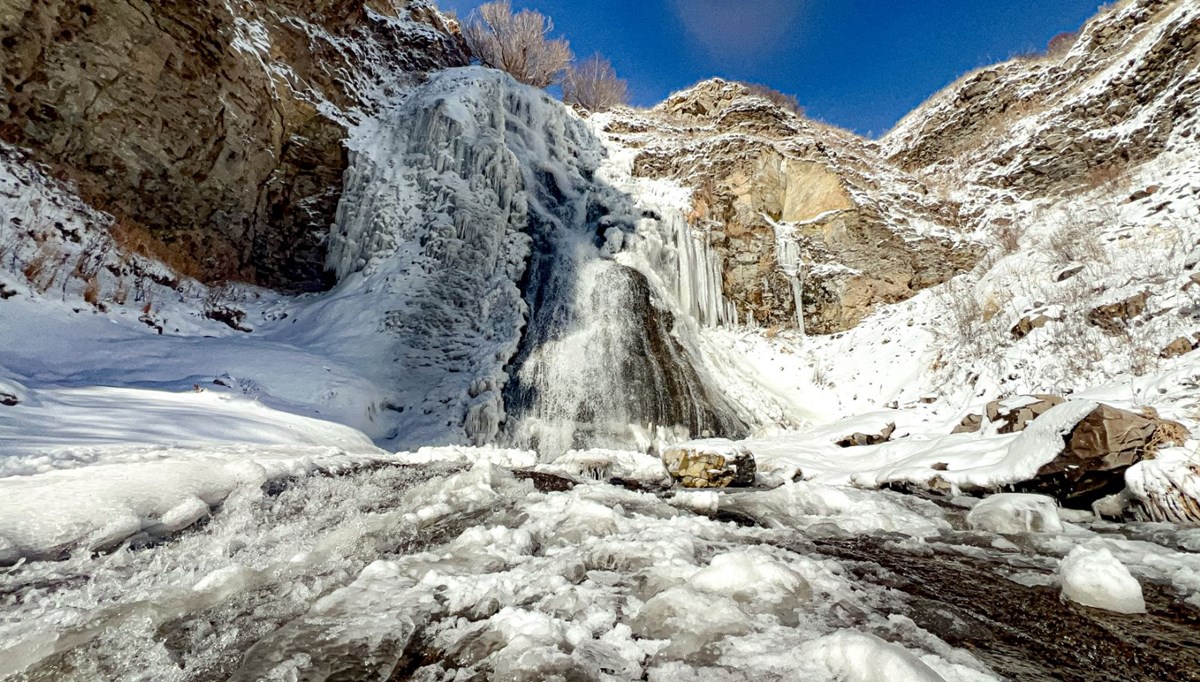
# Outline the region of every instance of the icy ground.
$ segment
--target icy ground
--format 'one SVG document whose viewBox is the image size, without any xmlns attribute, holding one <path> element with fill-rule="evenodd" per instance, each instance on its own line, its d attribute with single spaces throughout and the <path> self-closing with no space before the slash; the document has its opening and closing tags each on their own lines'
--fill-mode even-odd
<svg viewBox="0 0 1200 682">
<path fill-rule="evenodd" d="M 1165 543 L 1126 538 L 1113 526 L 1089 528 L 1064 520 L 1062 533 L 1002 535 L 966 529 L 960 512 L 907 496 L 800 483 L 765 492 L 660 496 L 601 483 L 582 484 L 569 491 L 543 492 L 492 462 L 511 463 L 516 452 L 443 450 L 424 452 L 424 465 L 367 468 L 337 476 L 283 479 L 277 486 L 242 481 L 203 525 L 144 548 L 106 553 L 75 552 L 63 561 L 26 563 L 0 573 L 0 675 L 32 680 L 365 679 L 460 679 L 479 673 L 491 679 L 702 680 L 999 680 L 984 661 L 950 645 L 929 630 L 943 628 L 902 591 L 891 589 L 890 568 L 841 553 L 842 544 L 873 537 L 895 555 L 959 557 L 982 565 L 978 578 L 1057 603 L 1057 559 L 1079 548 L 1112 553 L 1144 584 L 1175 585 L 1194 595 L 1200 581 L 1200 559 L 1167 546 L 1196 548 L 1200 535 L 1151 526 L 1123 532 Z M 1171 598 L 1151 600 L 1151 618 L 1169 618 Z"/>
</svg>

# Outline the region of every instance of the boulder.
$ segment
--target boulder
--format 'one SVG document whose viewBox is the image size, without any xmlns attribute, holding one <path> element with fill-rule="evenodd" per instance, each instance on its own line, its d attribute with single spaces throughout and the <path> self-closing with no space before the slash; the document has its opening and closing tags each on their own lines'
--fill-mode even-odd
<svg viewBox="0 0 1200 682">
<path fill-rule="evenodd" d="M 1088 509 L 1094 502 L 1125 489 L 1125 471 L 1148 456 L 1152 457 L 1160 447 L 1170 444 L 1182 445 L 1189 436 L 1187 429 L 1177 422 L 1161 419 L 1152 409 L 1140 414 L 1101 404 L 1087 415 L 1065 437 L 1065 448 L 1055 459 L 1041 467 L 1033 479 L 1020 488 L 1052 495 L 1065 506 Z"/>
<path fill-rule="evenodd" d="M 1029 423 L 1052 408 L 1066 401 L 1062 397 L 1044 394 L 1036 394 L 1028 396 L 1018 396 L 1002 400 L 991 401 L 986 407 L 985 413 L 989 422 L 1002 422 L 997 429 L 997 433 L 1016 433 L 1024 430 Z"/>
<path fill-rule="evenodd" d="M 752 453 L 742 446 L 731 441 L 714 441 L 672 446 L 662 453 L 662 459 L 668 473 L 675 482 L 686 488 L 718 488 L 751 486 L 755 482 L 757 466 Z"/>
<path fill-rule="evenodd" d="M 896 428 L 895 423 L 889 423 L 879 432 L 874 434 L 856 433 L 850 435 L 836 442 L 839 447 L 845 448 L 881 444 L 889 441 Z"/>
</svg>

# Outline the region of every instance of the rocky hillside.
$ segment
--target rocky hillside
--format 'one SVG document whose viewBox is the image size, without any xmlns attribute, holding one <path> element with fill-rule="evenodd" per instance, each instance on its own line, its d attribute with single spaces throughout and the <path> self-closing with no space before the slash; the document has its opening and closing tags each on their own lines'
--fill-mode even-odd
<svg viewBox="0 0 1200 682">
<path fill-rule="evenodd" d="M 958 227 L 957 206 L 930 193 L 916 178 L 886 161 L 876 144 L 842 130 L 808 120 L 752 93 L 744 86 L 715 78 L 678 93 L 650 111 L 618 113 L 605 129 L 615 143 L 639 150 L 631 170 L 636 176 L 670 179 L 694 189 L 691 227 L 708 239 L 723 261 L 724 293 L 736 305 L 740 318 L 768 326 L 797 326 L 797 292 L 803 301 L 804 328 L 815 333 L 832 333 L 853 327 L 877 305 L 902 301 L 973 266 L 981 252 Z"/>
<path fill-rule="evenodd" d="M 466 63 L 458 31 L 425 0 L 207 1 L 148 3 L 141 0 L 93 0 L 83 3 L 54 0 L 14 0 L 0 5 L 0 140 L 27 149 L 59 178 L 74 183 L 84 201 L 116 217 L 114 232 L 130 247 L 149 252 L 185 273 L 210 281 L 235 279 L 287 290 L 313 290 L 325 287 L 326 236 L 341 195 L 342 174 L 347 166 L 346 127 L 385 96 L 430 70 Z"/>
<path fill-rule="evenodd" d="M 900 167 L 912 171 L 961 177 L 988 188 L 1011 189 L 1022 198 L 1046 196 L 1083 184 L 1094 186 L 1138 163 L 1193 146 L 1200 129 L 1200 8 L 1193 2 L 1175 0 L 1129 0 L 1113 4 L 1084 26 L 1075 40 L 1048 54 L 1017 59 L 969 73 L 910 114 L 882 141 L 885 154 Z"/>
</svg>

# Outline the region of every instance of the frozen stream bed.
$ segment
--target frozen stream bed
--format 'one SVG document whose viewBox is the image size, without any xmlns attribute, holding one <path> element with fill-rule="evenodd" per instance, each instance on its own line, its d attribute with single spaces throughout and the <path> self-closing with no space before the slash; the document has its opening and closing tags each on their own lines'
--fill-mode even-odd
<svg viewBox="0 0 1200 682">
<path fill-rule="evenodd" d="M 953 680 L 1024 679 L 1113 680 L 1200 678 L 1200 618 L 1195 595 L 1200 579 L 1199 534 L 1165 525 L 1113 525 L 1065 516 L 1059 533 L 1003 535 L 968 529 L 965 509 L 904 495 L 807 483 L 729 494 L 634 490 L 600 481 L 576 484 L 545 474 L 515 473 L 480 456 L 474 464 L 365 462 L 239 486 L 204 521 L 174 535 L 134 541 L 100 553 L 79 550 L 58 561 L 26 561 L 0 570 L 0 678 L 27 680 L 543 680 Z M 1108 548 L 1143 585 L 1147 614 L 1122 615 L 1062 602 L 1057 572 L 1060 559 L 1077 547 Z"/>
</svg>

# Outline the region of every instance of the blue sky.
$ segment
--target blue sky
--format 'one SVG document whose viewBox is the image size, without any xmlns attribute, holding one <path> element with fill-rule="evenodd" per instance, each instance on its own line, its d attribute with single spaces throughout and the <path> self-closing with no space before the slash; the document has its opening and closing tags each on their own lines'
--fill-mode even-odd
<svg viewBox="0 0 1200 682">
<path fill-rule="evenodd" d="M 812 116 L 866 134 L 879 135 L 932 94 L 970 69 L 1043 48 L 1054 35 L 1079 28 L 1102 4 L 1097 0 L 513 0 L 514 7 L 535 9 L 554 19 L 556 32 L 569 39 L 576 54 L 583 57 L 598 51 L 611 59 L 619 74 L 629 81 L 632 103 L 649 106 L 682 88 L 712 76 L 756 82 L 796 95 Z M 481 0 L 438 0 L 438 5 L 466 17 Z"/>
</svg>

